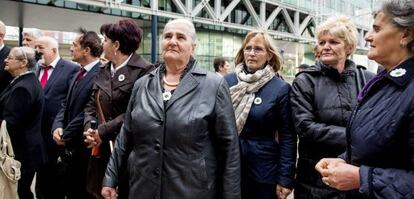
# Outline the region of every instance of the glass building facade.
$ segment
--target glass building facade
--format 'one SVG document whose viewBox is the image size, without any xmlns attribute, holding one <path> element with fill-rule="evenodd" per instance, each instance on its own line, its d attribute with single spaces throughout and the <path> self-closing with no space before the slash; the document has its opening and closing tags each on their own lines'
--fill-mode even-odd
<svg viewBox="0 0 414 199">
<path fill-rule="evenodd" d="M 291 17 L 282 17 L 283 12 L 268 23 L 268 30 L 280 33 L 286 33 L 290 37 L 274 36 L 277 45 L 284 59 L 285 65 L 281 72 L 286 76 L 294 76 L 297 66 L 302 63 L 310 64 L 314 62 L 312 50 L 314 43 L 312 39 L 315 26 L 329 16 L 340 14 L 350 16 L 359 27 L 369 29 L 371 21 L 371 11 L 377 1 L 371 0 L 268 0 L 263 16 L 269 17 L 279 5 L 290 9 L 285 13 Z M 244 37 L 249 30 L 236 27 L 227 27 L 220 24 L 240 24 L 255 27 L 257 22 L 251 13 L 252 9 L 261 16 L 262 8 L 259 0 L 249 2 L 252 8 L 240 1 L 228 0 L 219 1 L 215 0 L 209 0 L 210 7 L 214 9 L 220 4 L 219 12 L 223 13 L 236 2 L 237 4 L 220 23 L 210 24 L 194 20 L 196 28 L 198 41 L 196 52 L 196 58 L 201 65 L 213 71 L 213 61 L 215 57 L 222 56 L 232 61 L 241 44 Z M 21 0 L 18 4 L 26 4 L 46 6 L 57 8 L 62 8 L 61 12 L 79 11 L 93 13 L 98 17 L 105 15 L 110 16 L 134 18 L 144 31 L 142 44 L 138 52 L 150 61 L 152 40 L 151 27 L 152 15 L 144 12 L 151 9 L 152 4 L 157 5 L 158 12 L 183 14 L 180 5 L 191 6 L 195 9 L 199 4 L 205 2 L 200 0 L 159 0 L 154 4 L 153 0 L 109 0 L 81 1 L 91 3 L 81 3 L 75 0 Z M 294 35 L 290 29 L 288 18 L 295 22 L 297 16 L 299 22 L 307 18 L 302 12 L 313 16 L 315 21 L 300 35 Z M 48 33 L 56 37 L 62 45 L 62 52 L 66 52 L 75 34 L 63 33 Z M 164 25 L 171 17 L 162 15 L 158 17 L 157 36 L 157 57 L 159 60 L 161 35 Z M 366 50 L 362 45 L 357 52 L 356 56 L 362 65 L 367 65 L 367 60 L 364 56 Z M 211 14 L 208 9 L 202 9 L 193 19 L 204 18 L 211 21 Z M 77 23 L 81 27 L 83 20 L 94 20 L 78 18 L 65 23 Z M 118 3 L 123 6 L 99 6 L 103 3 Z M 132 11 L 124 8 L 140 8 L 142 12 L 137 9 Z M 300 38 L 310 37 L 306 42 Z M 296 14 L 295 10 L 300 10 L 302 13 Z M 39 28 L 34 25 L 27 28 Z M 16 39 L 16 35 L 10 38 Z M 54 30 L 51 26 L 50 30 Z"/>
</svg>

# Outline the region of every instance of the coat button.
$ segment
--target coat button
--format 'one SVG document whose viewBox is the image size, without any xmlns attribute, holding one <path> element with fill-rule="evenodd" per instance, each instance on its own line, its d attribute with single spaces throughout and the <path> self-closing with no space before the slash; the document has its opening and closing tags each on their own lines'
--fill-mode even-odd
<svg viewBox="0 0 414 199">
<path fill-rule="evenodd" d="M 160 174 L 160 168 L 156 168 L 155 170 L 154 168 L 153 174 L 155 178 L 158 178 Z"/>
<path fill-rule="evenodd" d="M 161 148 L 161 145 L 157 143 L 154 148 L 156 152 L 159 152 Z"/>
</svg>

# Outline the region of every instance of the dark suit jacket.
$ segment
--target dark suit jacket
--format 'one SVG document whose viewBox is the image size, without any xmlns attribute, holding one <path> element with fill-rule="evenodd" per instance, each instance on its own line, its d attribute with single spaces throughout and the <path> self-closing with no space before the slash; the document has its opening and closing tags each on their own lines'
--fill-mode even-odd
<svg viewBox="0 0 414 199">
<path fill-rule="evenodd" d="M 65 101 L 62 106 L 54 121 L 52 128 L 52 132 L 58 128 L 63 128 L 63 138 L 66 142 L 66 146 L 70 146 L 73 145 L 78 146 L 83 144 L 83 131 L 84 113 L 84 109 L 86 105 L 90 98 L 92 92 L 92 88 L 96 75 L 100 68 L 101 63 L 97 63 L 86 75 L 83 79 L 77 82 L 76 79 L 78 75 L 75 75 L 72 79 L 68 94 Z"/>
<path fill-rule="evenodd" d="M 6 120 L 7 124 L 7 128 L 9 133 L 15 154 L 15 158 L 21 162 L 23 171 L 34 171 L 46 162 L 46 149 L 41 134 L 41 123 L 44 101 L 44 97 L 41 86 L 34 73 L 30 73 L 19 77 L 6 88 L 0 99 L 0 114 L 1 120 Z"/>
<path fill-rule="evenodd" d="M 6 47 L 8 46 L 3 46 L 5 47 L 0 51 L 0 93 L 4 90 L 12 79 L 12 77 L 8 72 L 4 70 L 5 66 L 4 60 L 8 55 L 10 51 L 10 48 Z"/>
<path fill-rule="evenodd" d="M 47 146 L 51 147 L 56 145 L 52 138 L 51 128 L 55 118 L 61 107 L 68 93 L 72 78 L 78 72 L 80 67 L 66 60 L 60 59 L 57 64 L 47 83 L 44 89 L 45 100 L 45 104 L 43 117 L 42 122 L 42 134 L 46 142 Z M 40 71 L 40 67 L 39 66 L 37 73 L 38 75 Z"/>
</svg>

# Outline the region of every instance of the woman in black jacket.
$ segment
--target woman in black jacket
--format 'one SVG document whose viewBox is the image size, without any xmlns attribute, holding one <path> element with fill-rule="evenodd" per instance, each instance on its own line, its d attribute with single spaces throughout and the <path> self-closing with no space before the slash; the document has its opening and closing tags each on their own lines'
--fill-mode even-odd
<svg viewBox="0 0 414 199">
<path fill-rule="evenodd" d="M 369 81 L 358 96 L 358 105 L 354 111 L 347 126 L 347 138 L 348 142 L 347 151 L 341 158 L 322 159 L 316 167 L 323 177 L 322 180 L 325 184 L 342 191 L 352 190 L 349 194 L 349 198 L 355 199 L 362 198 L 414 198 L 414 58 L 414 2 L 410 0 L 385 0 L 379 10 L 374 12 L 373 30 L 368 33 L 365 39 L 369 44 L 368 58 L 374 60 L 386 68 Z"/>
<path fill-rule="evenodd" d="M 123 171 L 126 167 L 129 174 L 129 191 L 128 198 L 191 199 L 240 199 L 240 167 L 239 148 L 235 121 L 227 84 L 224 79 L 200 67 L 193 56 L 196 45 L 196 35 L 193 23 L 185 19 L 177 19 L 167 23 L 164 29 L 161 42 L 163 63 L 155 70 L 136 81 L 132 93 L 125 116 L 124 123 L 115 143 L 115 147 L 110 159 L 103 182 L 102 195 L 106 198 L 114 198 L 116 194 L 116 187 L 122 184 L 117 178 Z"/>
<path fill-rule="evenodd" d="M 18 182 L 18 192 L 19 198 L 25 199 L 29 198 L 33 198 L 33 194 L 30 189 L 35 173 L 39 167 L 43 165 L 46 161 L 46 151 L 41 134 L 41 120 L 43 111 L 44 97 L 40 84 L 33 71 L 36 63 L 34 49 L 27 47 L 15 47 L 10 52 L 5 61 L 5 70 L 11 74 L 14 78 L 2 93 L 0 97 L 0 120 L 6 120 L 7 127 L 15 154 L 15 158 L 21 162 L 21 178 Z"/>
<path fill-rule="evenodd" d="M 321 182 L 320 176 L 314 168 L 316 164 L 321 158 L 330 157 L 336 157 L 345 151 L 346 146 L 345 127 L 351 114 L 352 109 L 356 104 L 356 98 L 359 91 L 364 84 L 366 79 L 369 79 L 374 75 L 365 71 L 348 58 L 353 52 L 357 44 L 357 33 L 353 24 L 346 17 L 333 17 L 324 22 L 317 27 L 317 53 L 319 58 L 314 65 L 298 74 L 292 85 L 292 91 L 290 96 L 294 122 L 299 138 L 299 155 L 297 173 L 297 185 L 295 191 L 295 198 L 344 198 L 343 194 L 330 188 Z"/>
</svg>

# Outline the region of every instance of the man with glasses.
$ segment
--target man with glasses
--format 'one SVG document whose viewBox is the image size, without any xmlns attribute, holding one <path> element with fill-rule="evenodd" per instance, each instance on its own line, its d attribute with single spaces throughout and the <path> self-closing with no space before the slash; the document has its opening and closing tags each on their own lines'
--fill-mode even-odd
<svg viewBox="0 0 414 199">
<path fill-rule="evenodd" d="M 4 61 L 8 55 L 11 49 L 4 45 L 4 40 L 6 33 L 6 28 L 5 24 L 1 21 L 0 22 L 0 93 L 6 88 L 10 81 L 11 81 L 12 77 L 9 73 L 4 70 L 5 65 Z"/>
</svg>

